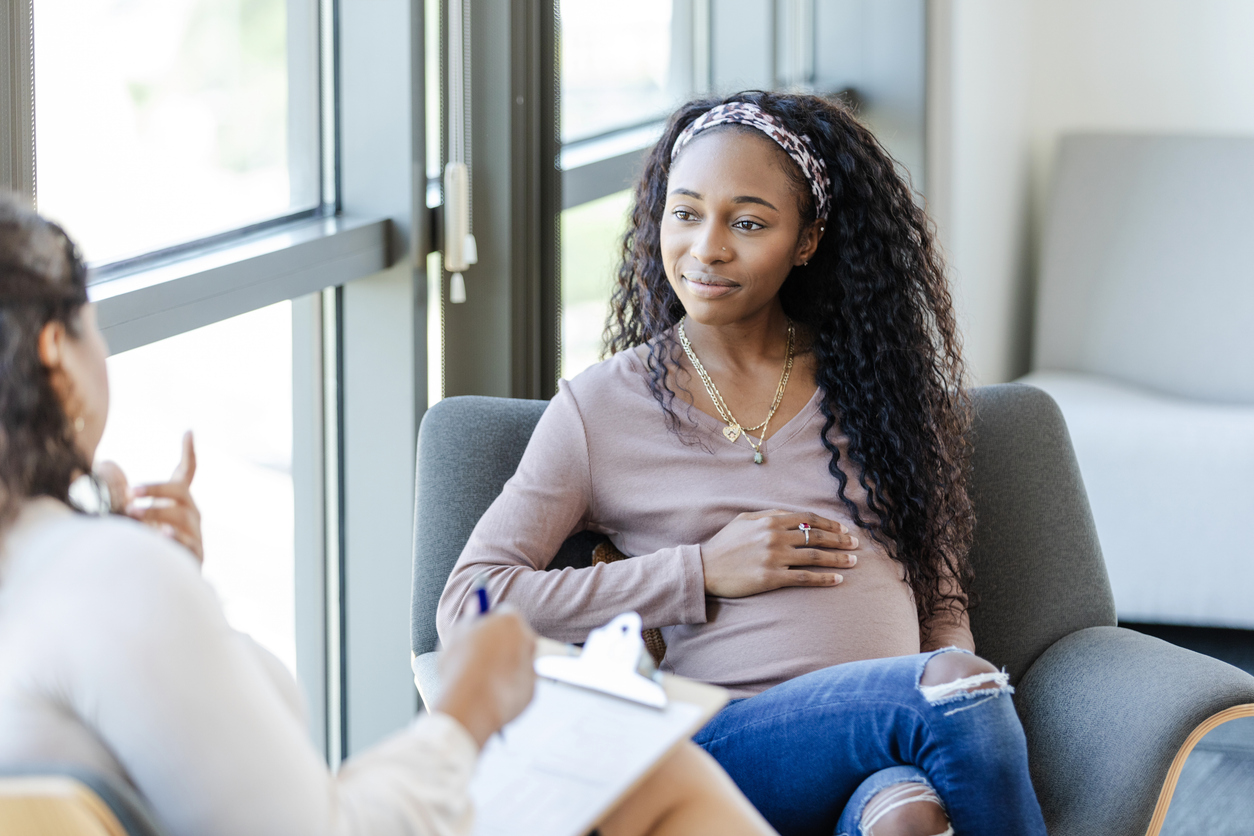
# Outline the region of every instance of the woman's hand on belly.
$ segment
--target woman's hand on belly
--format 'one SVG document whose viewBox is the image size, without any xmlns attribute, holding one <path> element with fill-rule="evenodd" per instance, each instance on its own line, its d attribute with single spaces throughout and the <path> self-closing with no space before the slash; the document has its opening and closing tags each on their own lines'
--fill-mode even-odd
<svg viewBox="0 0 1254 836">
<path fill-rule="evenodd" d="M 770 510 L 741 514 L 700 547 L 706 594 L 726 598 L 740 598 L 785 587 L 806 586 L 835 586 L 844 580 L 840 574 L 815 569 L 846 569 L 855 565 L 857 557 L 845 551 L 858 548 L 858 540 L 841 523 L 813 514 Z"/>
</svg>

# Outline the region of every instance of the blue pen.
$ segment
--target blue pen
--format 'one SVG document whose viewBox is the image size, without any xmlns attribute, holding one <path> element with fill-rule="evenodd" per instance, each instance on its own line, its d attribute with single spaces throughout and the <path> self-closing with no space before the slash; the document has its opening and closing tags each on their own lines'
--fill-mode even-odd
<svg viewBox="0 0 1254 836">
<path fill-rule="evenodd" d="M 475 578 L 473 582 L 472 589 L 477 597 L 479 615 L 483 615 L 488 613 L 490 606 L 488 595 L 486 590 L 486 586 L 489 574 L 485 571 L 479 573 Z"/>
</svg>

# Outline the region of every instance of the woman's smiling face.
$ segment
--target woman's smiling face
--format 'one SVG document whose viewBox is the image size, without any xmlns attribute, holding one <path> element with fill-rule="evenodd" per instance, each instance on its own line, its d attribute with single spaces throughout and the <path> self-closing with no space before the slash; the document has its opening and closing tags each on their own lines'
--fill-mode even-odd
<svg viewBox="0 0 1254 836">
<path fill-rule="evenodd" d="M 706 325 L 718 326 L 746 320 L 773 303 L 792 268 L 809 260 L 820 238 L 817 225 L 811 225 L 803 232 L 795 184 L 785 168 L 793 163 L 772 140 L 753 130 L 710 130 L 698 136 L 684 148 L 670 170 L 666 208 L 660 228 L 660 247 L 667 278 L 691 319 Z"/>
</svg>

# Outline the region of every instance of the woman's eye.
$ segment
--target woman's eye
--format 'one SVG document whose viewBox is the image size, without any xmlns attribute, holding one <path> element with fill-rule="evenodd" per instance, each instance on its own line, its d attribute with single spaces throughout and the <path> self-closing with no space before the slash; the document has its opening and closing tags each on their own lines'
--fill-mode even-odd
<svg viewBox="0 0 1254 836">
<path fill-rule="evenodd" d="M 743 219 L 734 223 L 732 227 L 748 231 L 753 231 L 764 228 L 764 225 L 748 219 Z"/>
<path fill-rule="evenodd" d="M 683 221 L 691 220 L 694 216 L 692 212 L 686 209 L 674 209 L 672 215 L 677 219 Z"/>
</svg>

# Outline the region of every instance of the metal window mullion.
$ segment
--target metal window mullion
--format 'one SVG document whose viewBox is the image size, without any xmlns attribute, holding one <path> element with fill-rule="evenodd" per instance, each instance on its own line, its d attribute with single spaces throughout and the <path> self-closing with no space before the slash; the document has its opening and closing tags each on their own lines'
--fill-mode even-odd
<svg viewBox="0 0 1254 836">
<path fill-rule="evenodd" d="M 307 441 L 305 453 L 317 459 L 319 477 L 313 484 L 319 513 L 312 537 L 321 547 L 316 572 L 309 571 L 311 594 L 305 604 L 320 617 L 318 641 L 308 640 L 318 654 L 317 682 L 304 686 L 317 693 L 315 700 L 321 709 L 315 734 L 321 731 L 324 756 L 333 770 L 337 770 L 348 753 L 345 576 L 344 506 L 343 297 L 342 286 L 325 288 L 313 297 L 316 317 L 314 349 L 317 353 L 318 399 L 305 399 L 305 404 L 318 415 L 307 420 L 316 425 L 317 435 Z M 316 20 L 316 95 L 305 98 L 316 103 L 319 203 L 324 213 L 337 213 L 342 209 L 339 109 L 340 99 L 338 0 L 308 0 Z M 386 258 L 386 242 L 381 240 L 382 250 L 378 267 L 382 267 Z"/>
<path fill-rule="evenodd" d="M 342 217 L 307 221 L 233 247 L 207 252 L 135 273 L 117 276 L 89 285 L 89 297 L 96 303 L 100 325 L 114 352 L 127 350 L 277 302 L 353 281 L 385 267 L 387 220 Z"/>
<path fill-rule="evenodd" d="M 423 103 L 411 70 L 421 64 L 425 17 L 418 2 L 356 3 L 338 3 L 336 20 L 339 200 L 344 212 L 388 218 L 385 270 L 346 285 L 340 295 L 341 418 L 342 550 L 340 579 L 344 755 L 350 756 L 405 726 L 418 708 L 418 695 L 408 666 L 414 462 L 419 403 L 425 403 L 426 277 L 415 256 L 415 210 L 425 211 L 425 192 L 414 194 L 412 167 L 424 158 L 425 132 L 413 132 L 423 121 L 413 111 Z"/>
<path fill-rule="evenodd" d="M 0 37 L 0 113 L 4 116 L 0 133 L 0 188 L 10 189 L 28 198 L 32 206 L 36 204 L 35 131 L 34 104 L 34 55 L 33 0 L 0 0 L 0 18 L 4 23 L 4 35 Z"/>
<path fill-rule="evenodd" d="M 511 18 L 511 77 L 513 100 L 510 155 L 511 191 L 512 305 L 511 390 L 514 397 L 549 398 L 555 393 L 558 374 L 559 334 L 557 323 L 559 287 L 558 218 L 561 206 L 561 179 L 557 164 L 560 148 L 556 47 L 556 0 L 513 0 Z"/>
<path fill-rule="evenodd" d="M 325 289 L 322 294 L 323 442 L 323 471 L 326 509 L 324 539 L 326 655 L 326 734 L 328 763 L 336 769 L 348 753 L 347 686 L 345 603 L 345 533 L 343 524 L 345 504 L 344 462 L 343 337 L 343 287 Z"/>
<path fill-rule="evenodd" d="M 630 188 L 650 149 L 643 148 L 561 171 L 561 209 L 566 210 Z"/>
<path fill-rule="evenodd" d="M 306 699 L 310 735 L 316 749 L 330 762 L 327 679 L 328 649 L 327 555 L 336 553 L 327 547 L 327 503 L 325 455 L 327 443 L 324 431 L 326 392 L 323 328 L 323 294 L 319 292 L 292 299 L 292 471 L 294 510 L 294 587 L 297 678 Z"/>
</svg>

